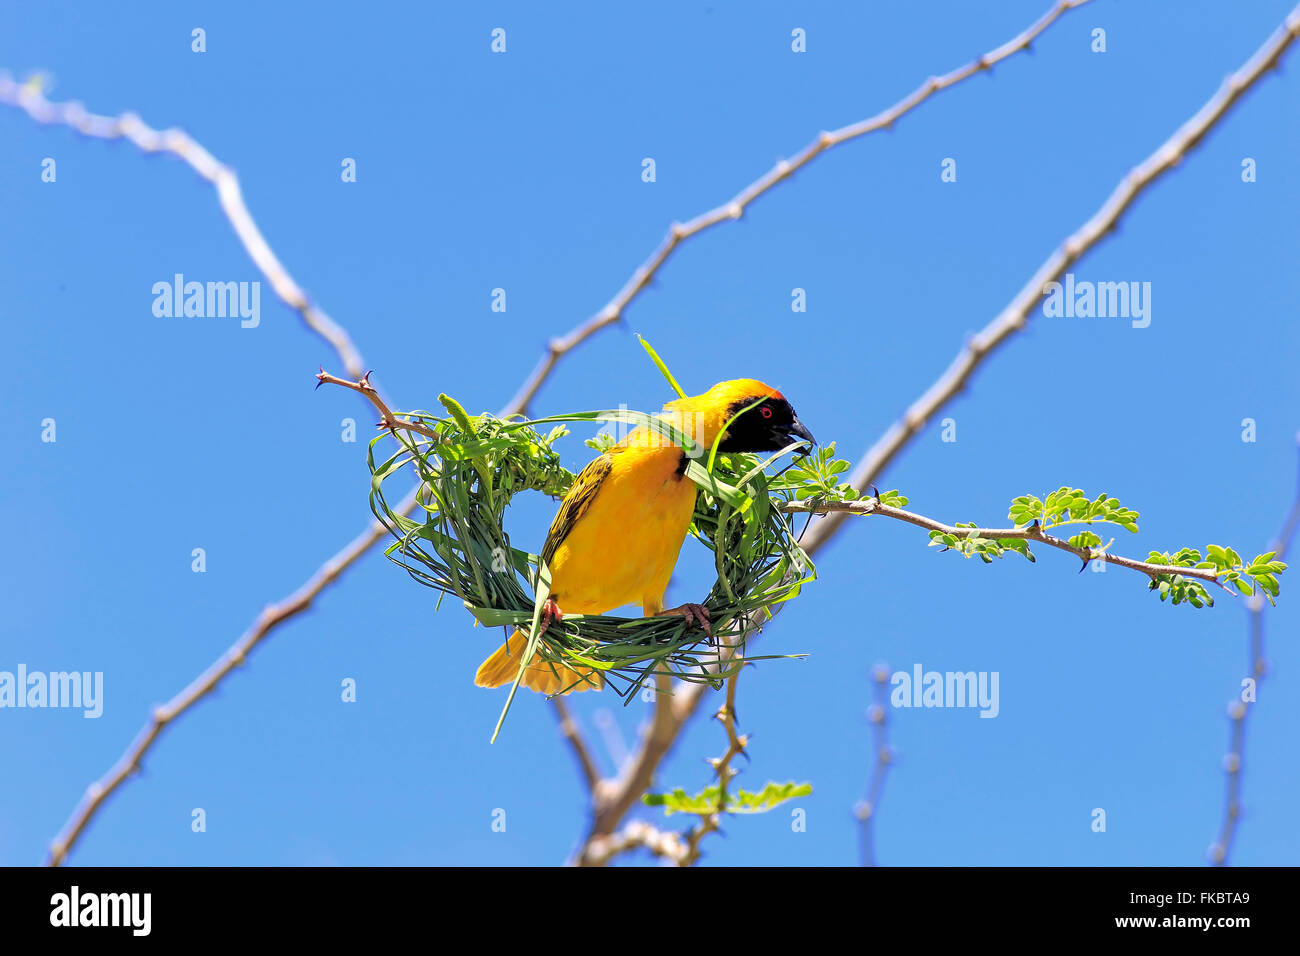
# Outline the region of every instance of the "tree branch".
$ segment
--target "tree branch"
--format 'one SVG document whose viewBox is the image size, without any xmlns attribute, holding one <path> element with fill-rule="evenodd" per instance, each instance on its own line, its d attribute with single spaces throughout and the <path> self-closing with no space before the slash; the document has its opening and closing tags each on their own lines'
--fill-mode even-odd
<svg viewBox="0 0 1300 956">
<path fill-rule="evenodd" d="M 1218 581 L 1225 572 L 1201 568 L 1154 564 L 1112 554 L 1104 547 L 1076 547 L 1064 539 L 1045 533 L 1037 521 L 1026 527 L 998 528 L 974 528 L 949 525 L 919 514 L 880 503 L 876 497 L 852 501 L 820 502 L 813 500 L 783 503 L 777 509 L 786 513 L 880 515 L 960 538 L 967 537 L 1023 540 L 1040 543 L 1073 554 L 1086 564 L 1093 560 L 1102 560 L 1107 564 L 1135 570 L 1152 578 L 1162 575 L 1180 575 L 1216 584 L 1235 595 L 1236 591 Z"/>
<path fill-rule="evenodd" d="M 393 413 L 386 402 L 369 381 L 371 372 L 367 372 L 356 381 L 340 378 L 326 372 L 322 368 L 317 374 L 318 384 L 332 384 L 356 391 L 365 397 L 380 411 L 381 418 L 376 427 L 390 431 L 403 430 L 413 432 L 437 441 L 442 441 L 437 432 L 420 423 L 407 420 L 402 413 Z"/>
<path fill-rule="evenodd" d="M 360 382 L 366 380 L 361 356 L 345 330 L 314 305 L 273 252 L 245 204 L 236 174 L 180 128 L 157 132 L 131 112 L 112 117 L 89 114 L 79 102 L 51 103 L 36 82 L 16 83 L 8 73 L 0 72 L 0 102 L 23 109 L 37 123 L 63 125 L 95 139 L 126 139 L 146 153 L 171 152 L 216 187 L 221 206 L 244 249 L 284 302 L 299 313 L 306 325 L 333 346 L 345 370 Z M 664 243 L 596 317 L 550 344 L 546 357 L 500 414 L 506 416 L 523 413 L 562 357 L 603 327 L 614 322 L 681 241 L 727 218 L 737 218 L 748 204 L 834 143 L 823 143 L 824 134 L 792 164 L 784 163 L 749 187 L 726 205 L 727 217 L 716 216 L 721 207 L 683 227 L 674 225 Z M 940 79 L 932 78 L 913 94 L 879 116 L 831 134 L 841 142 L 888 126 L 930 96 L 1024 48 L 1063 13 L 1087 0 L 1062 0 L 1028 30 L 974 63 Z M 163 725 L 151 720 L 115 766 L 87 789 L 87 794 L 52 845 L 49 864 L 60 864 L 104 801 L 123 784 L 157 738 Z M 326 563 L 299 591 L 275 608 L 293 604 L 298 596 L 307 594 L 308 602 L 385 536 L 383 528 L 375 523 Z M 233 655 L 242 658 L 283 621 L 306 605 L 288 614 L 267 619 L 266 612 L 258 619 L 256 640 L 241 650 L 242 637 L 204 675 Z M 213 689 L 228 672 L 226 668 L 198 694 L 188 698 L 184 691 L 167 706 L 168 724 Z M 379 406 L 385 421 L 394 421 L 377 391 L 362 392 Z M 673 721 L 687 720 L 699 698 L 695 695 L 687 708 L 670 715 Z M 403 514 L 416 506 L 415 489 L 398 506 Z M 642 749 L 643 757 L 653 754 L 656 748 Z M 665 752 L 676 734 L 663 741 Z M 667 713 L 672 699 L 661 703 Z"/>
<path fill-rule="evenodd" d="M 963 351 L 949 368 L 873 446 L 850 479 L 859 492 L 867 490 L 928 420 L 960 391 L 976 368 L 1005 340 L 1022 329 L 1048 282 L 1054 280 L 1097 245 L 1141 194 L 1182 159 L 1268 70 L 1274 68 L 1300 32 L 1300 5 L 1249 60 L 1223 83 L 1218 92 L 1145 162 L 1126 176 L 1098 212 L 1043 264 L 1017 296 Z M 662 721 L 659 717 L 617 781 L 605 781 L 598 796 L 598 807 L 579 858 L 593 842 L 611 834 L 639 796 L 649 787 L 660 763 L 699 704 L 705 685 L 694 684 L 679 691 Z M 837 533 L 847 515 L 837 511 L 815 522 L 803 536 L 803 548 L 811 557 Z"/>
<path fill-rule="evenodd" d="M 822 154 L 837 146 L 873 132 L 891 129 L 894 123 L 938 92 L 948 89 L 1023 50 L 1029 49 L 1031 43 L 1067 11 L 1084 4 L 1089 0 L 1058 0 L 1039 20 L 1010 40 L 967 64 L 942 76 L 931 76 L 911 93 L 881 113 L 830 132 L 824 131 L 791 159 L 781 159 L 773 168 L 743 189 L 730 200 L 684 223 L 673 222 L 659 245 L 597 314 L 562 338 L 551 341 L 541 362 L 507 407 L 523 414 L 558 361 L 588 338 L 619 320 L 630 303 L 651 283 L 662 266 L 682 243 L 721 223 L 738 220 L 752 203 Z"/>
<path fill-rule="evenodd" d="M 437 437 L 424 427 L 395 417 L 364 371 L 361 357 L 347 332 L 313 304 L 272 251 L 245 205 L 235 172 L 217 161 L 204 147 L 180 129 L 155 131 L 132 112 L 109 118 L 88 113 L 79 102 L 50 103 L 35 83 L 18 84 L 6 73 L 0 71 L 0 103 L 19 107 L 40 124 L 65 125 L 91 138 L 130 140 L 146 153 L 171 152 L 216 187 L 223 211 L 248 254 L 284 302 L 299 312 L 306 325 L 333 347 L 345 369 L 358 380 L 353 383 L 321 372 L 318 378 L 359 392 L 382 412 L 380 426 L 407 430 Z M 389 533 L 374 521 L 340 551 L 330 558 L 293 594 L 263 610 L 252 626 L 191 684 L 164 705 L 156 708 L 133 742 L 103 776 L 91 784 L 51 845 L 47 865 L 60 866 L 101 807 L 139 768 L 163 730 L 209 694 L 281 624 L 310 607 L 316 597 Z M 410 491 L 395 510 L 406 515 L 415 509 L 417 489 Z M 499 413 L 503 417 L 522 411 L 509 405 Z"/>
<path fill-rule="evenodd" d="M 1258 689 L 1266 677 L 1268 670 L 1265 654 L 1264 599 L 1258 592 L 1247 601 L 1248 618 L 1247 637 L 1248 661 L 1247 678 L 1255 682 L 1255 693 L 1249 705 L 1239 695 L 1229 704 L 1228 713 L 1230 728 L 1229 750 L 1223 761 L 1226 778 L 1225 797 L 1219 837 L 1207 852 L 1211 863 L 1217 866 L 1227 866 L 1240 821 L 1244 751 L 1248 717 L 1258 699 Z M 1300 482 L 1298 482 L 1296 498 L 1278 534 L 1268 548 L 1279 558 L 1285 557 L 1300 526 Z"/>
<path fill-rule="evenodd" d="M 584 738 L 561 696 L 556 696 L 551 698 L 561 732 L 573 751 L 581 769 L 584 781 L 589 791 L 594 794 L 601 778 L 599 771 Z"/>
<path fill-rule="evenodd" d="M 638 848 L 646 848 L 657 856 L 674 863 L 678 862 L 686 851 L 679 834 L 671 830 L 661 830 L 644 821 L 632 821 L 622 830 L 610 836 L 600 838 L 591 845 L 589 855 L 590 865 L 605 866 L 616 856 Z"/>
<path fill-rule="evenodd" d="M 678 860 L 678 866 L 691 866 L 699 860 L 701 853 L 700 846 L 705 837 L 719 829 L 721 817 L 727 804 L 729 782 L 738 772 L 731 769 L 731 764 L 735 757 L 744 754 L 748 738 L 737 733 L 735 700 L 739 671 L 727 679 L 725 702 L 714 716 L 723 724 L 727 739 L 727 747 L 722 756 L 709 760 L 715 771 L 719 792 L 715 810 L 701 819 L 686 835 L 686 850 Z"/>
<path fill-rule="evenodd" d="M 348 373 L 360 379 L 364 364 L 346 332 L 311 302 L 270 249 L 244 203 L 236 176 L 182 130 L 155 131 L 131 112 L 113 118 L 89 114 L 79 103 L 50 103 L 36 84 L 17 84 L 6 74 L 0 74 L 0 102 L 21 108 L 38 123 L 65 125 L 93 138 L 129 140 L 145 152 L 171 152 L 216 187 L 221 206 L 246 251 L 284 302 L 299 312 L 305 324 L 334 348 Z M 738 218 L 746 205 L 837 142 L 885 127 L 937 91 L 986 68 L 1024 47 L 1065 11 L 1087 0 L 1057 3 L 1047 15 L 1023 34 L 972 64 L 943 78 L 929 80 L 922 88 L 880 116 L 823 136 L 791 162 L 781 164 L 726 205 L 685 225 L 674 225 L 667 239 L 599 315 L 550 345 L 547 357 L 501 414 L 523 413 L 560 358 L 618 317 L 682 240 L 726 219 Z M 50 864 L 61 863 L 98 809 L 134 772 L 163 729 L 213 690 L 276 626 L 310 606 L 315 597 L 385 535 L 383 527 L 374 523 L 319 569 L 297 592 L 263 611 L 251 629 L 186 689 L 156 711 L 134 742 L 103 778 L 93 784 L 51 847 Z M 630 805 L 648 785 L 656 767 L 698 705 L 703 692 L 697 684 L 673 700 L 671 693 L 661 694 L 651 731 L 620 781 L 598 788 L 597 797 L 607 810 L 599 812 L 583 851 L 592 849 L 592 839 L 609 836 Z M 980 351 L 972 351 L 975 360 L 948 394 L 921 405 L 921 416 L 910 413 L 903 423 L 912 429 L 900 437 L 887 434 L 863 463 L 861 488 L 866 488 L 935 410 L 955 393 L 988 350 L 1024 324 L 1020 323 Z M 1293 12 L 1285 26 L 1255 58 L 1273 50 L 1261 68 L 1251 74 L 1245 67 L 1228 80 L 1238 82 L 1217 113 L 1208 117 L 1183 149 L 1189 149 L 1288 47 L 1300 26 L 1298 12 Z M 831 516 L 811 528 L 810 554 L 832 535 L 843 517 Z M 1147 184 L 1169 167 L 1161 167 L 1147 181 L 1135 180 L 1132 193 L 1116 212 L 1116 217 Z M 1056 271 L 1057 276 L 1098 240 L 1097 235 Z M 414 507 L 414 491 L 400 506 L 405 512 Z"/>
<path fill-rule="evenodd" d="M 394 413 L 369 382 L 369 372 L 356 382 L 340 378 L 326 372 L 322 369 L 317 373 L 318 384 L 333 384 L 357 391 L 370 400 L 380 413 L 381 417 L 377 427 L 387 428 L 396 435 L 395 429 L 404 429 L 438 440 L 437 433 L 417 422 L 405 421 L 398 413 Z M 561 697 L 557 696 L 550 699 L 561 733 L 577 757 L 589 795 L 589 799 L 593 800 L 602 779 L 584 737 Z M 625 843 L 622 849 L 629 849 L 636 845 L 634 841 Z M 612 848 L 610 856 L 624 850 Z M 410 511 L 409 506 L 402 511 Z"/>
<path fill-rule="evenodd" d="M 874 823 L 882 795 L 886 776 L 893 763 L 894 753 L 888 742 L 888 689 L 889 671 L 884 665 L 877 665 L 872 671 L 874 702 L 868 710 L 868 719 L 871 724 L 873 743 L 876 756 L 866 796 L 855 808 L 855 814 L 859 821 L 862 865 L 868 867 L 877 865 L 874 841 Z"/>
<path fill-rule="evenodd" d="M 377 522 L 373 522 L 366 530 L 326 563 L 301 587 L 287 598 L 264 609 L 250 628 L 225 652 L 183 690 L 165 704 L 154 708 L 146 724 L 126 751 L 104 776 L 89 786 L 82 800 L 51 845 L 47 865 L 58 866 L 63 862 L 92 818 L 107 799 L 135 773 L 140 770 L 142 759 L 165 729 L 215 689 L 234 669 L 243 665 L 253 650 L 279 625 L 308 609 L 318 595 L 376 542 L 387 535 L 387 530 Z"/>
<path fill-rule="evenodd" d="M 869 489 L 910 440 L 919 434 L 930 419 L 965 387 L 972 374 L 1000 346 L 1024 328 L 1032 312 L 1038 307 L 1047 284 L 1057 280 L 1114 229 L 1123 215 L 1146 190 L 1181 161 L 1270 69 L 1275 68 L 1300 32 L 1300 6 L 1296 6 L 1281 25 L 1242 67 L 1225 79 L 1216 93 L 1188 120 L 1168 140 L 1120 181 L 1101 208 L 1045 261 L 1016 296 L 979 334 L 970 339 L 945 373 L 910 406 L 901 418 L 874 444 L 851 475 L 850 483 L 861 491 Z M 816 548 L 838 529 L 846 515 L 835 512 L 811 525 L 803 539 Z"/>
<path fill-rule="evenodd" d="M 246 252 L 271 285 L 278 297 L 297 312 L 309 329 L 327 342 L 334 350 L 349 374 L 359 378 L 363 371 L 362 358 L 346 330 L 313 303 L 276 256 L 257 225 L 245 203 L 236 173 L 217 159 L 182 129 L 175 128 L 159 131 L 149 126 L 136 114 L 129 112 L 114 117 L 90 114 L 79 101 L 53 103 L 44 96 L 39 81 L 18 83 L 6 72 L 0 71 L 0 103 L 20 108 L 39 124 L 67 126 L 88 137 L 110 140 L 126 139 L 146 153 L 169 153 L 178 157 L 215 188 L 221 208 Z"/>
</svg>

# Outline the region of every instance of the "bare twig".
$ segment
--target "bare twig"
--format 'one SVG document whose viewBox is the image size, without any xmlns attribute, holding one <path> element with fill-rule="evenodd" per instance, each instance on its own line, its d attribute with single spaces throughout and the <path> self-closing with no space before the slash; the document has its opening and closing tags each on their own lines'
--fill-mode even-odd
<svg viewBox="0 0 1300 956">
<path fill-rule="evenodd" d="M 67 126 L 91 138 L 128 140 L 147 153 L 167 152 L 176 155 L 216 188 L 221 206 L 243 247 L 281 299 L 300 314 L 305 324 L 333 348 L 344 368 L 358 381 L 331 380 L 361 393 L 381 410 L 381 427 L 401 428 L 426 434 L 422 427 L 389 414 L 381 393 L 370 385 L 360 354 L 347 332 L 311 301 L 271 249 L 244 202 L 236 174 L 181 129 L 154 130 L 132 112 L 113 117 L 91 114 L 78 102 L 52 103 L 45 97 L 38 82 L 16 83 L 7 72 L 0 71 L 0 104 L 18 107 L 40 124 Z M 387 530 L 375 522 L 324 564 L 303 586 L 284 600 L 265 609 L 252 627 L 183 691 L 155 711 L 131 745 L 105 775 L 92 783 L 49 849 L 48 865 L 60 865 L 106 800 L 131 777 L 164 729 L 205 697 L 279 625 L 304 610 L 368 550 L 386 537 Z M 416 490 L 412 490 L 397 507 L 398 513 L 410 513 L 416 506 Z M 503 417 L 523 410 L 510 405 L 500 413 Z M 533 378 L 536 389 L 550 372 Z"/>
<path fill-rule="evenodd" d="M 699 823 L 690 829 L 686 835 L 686 851 L 678 860 L 679 866 L 691 866 L 699 860 L 701 853 L 701 843 L 705 837 L 719 829 L 722 814 L 725 810 L 728 798 L 728 788 L 730 781 L 738 772 L 730 767 L 735 757 L 744 754 L 748 738 L 737 733 L 735 698 L 739 671 L 727 679 L 725 702 L 714 716 L 723 724 L 727 739 L 727 747 L 722 756 L 710 760 L 718 782 L 718 798 L 714 811 L 702 817 Z"/>
<path fill-rule="evenodd" d="M 678 863 L 687 851 L 678 832 L 670 830 L 660 830 L 645 821 L 632 821 L 626 827 L 614 834 L 599 839 L 591 845 L 588 858 L 591 865 L 604 866 L 616 856 L 638 848 L 646 848 L 656 855 L 673 864 Z"/>
<path fill-rule="evenodd" d="M 875 497 L 853 501 L 821 502 L 811 500 L 783 503 L 778 510 L 790 513 L 880 515 L 960 538 L 1011 539 L 1036 542 L 1073 554 L 1086 564 L 1093 560 L 1102 560 L 1107 564 L 1138 571 L 1153 579 L 1161 575 L 1180 575 L 1219 585 L 1233 595 L 1239 593 L 1218 580 L 1226 572 L 1200 568 L 1153 564 L 1113 554 L 1103 547 L 1077 547 L 1064 539 L 1045 533 L 1036 521 L 1029 526 L 1008 528 L 976 528 L 952 526 L 913 512 L 882 504 Z"/>
<path fill-rule="evenodd" d="M 730 200 L 684 223 L 673 222 L 663 240 L 613 297 L 597 314 L 562 338 L 551 341 L 541 362 L 508 406 L 513 412 L 524 413 L 557 362 L 589 337 L 619 320 L 628 306 L 652 281 L 662 266 L 683 242 L 723 222 L 739 220 L 752 203 L 822 154 L 837 146 L 870 133 L 891 129 L 894 123 L 938 92 L 948 89 L 1023 50 L 1029 49 L 1031 43 L 1067 11 L 1084 4 L 1089 0 L 1058 0 L 1039 20 L 1010 40 L 967 64 L 942 76 L 931 76 L 910 94 L 882 112 L 833 131 L 824 131 L 792 158 L 780 160 L 766 173 L 744 188 Z"/>
<path fill-rule="evenodd" d="M 222 210 L 250 258 L 266 278 L 280 299 L 299 313 L 304 323 L 332 347 L 349 373 L 359 378 L 363 371 L 362 359 L 346 330 L 313 303 L 272 251 L 244 202 L 237 175 L 183 130 L 176 128 L 159 131 L 147 125 L 138 115 L 129 112 L 113 117 L 88 113 L 81 103 L 73 101 L 54 103 L 46 98 L 38 81 L 17 82 L 7 73 L 0 70 L 0 103 L 18 107 L 38 123 L 67 126 L 88 137 L 110 140 L 126 139 L 146 153 L 172 153 L 215 187 Z"/>
<path fill-rule="evenodd" d="M 373 521 L 362 533 L 329 560 L 293 595 L 265 609 L 251 628 L 196 679 L 166 704 L 155 709 L 147 723 L 124 753 L 105 775 L 91 784 L 80 802 L 51 845 L 47 865 L 56 866 L 61 864 L 88 824 L 108 798 L 140 768 L 141 762 L 166 727 L 213 691 L 278 626 L 309 607 L 316 597 L 374 546 L 387 537 L 388 529 Z M 337 384 L 360 393 L 381 412 L 380 427 L 413 431 L 434 438 L 439 436 L 418 423 L 408 422 L 391 412 L 383 398 L 369 382 L 369 372 L 354 382 L 332 376 L 322 370 L 317 376 L 320 383 Z M 417 508 L 418 485 L 394 509 L 396 513 L 408 514 Z M 574 729 L 570 741 L 578 739 L 578 731 Z"/>
<path fill-rule="evenodd" d="M 356 381 L 340 378 L 326 372 L 322 368 L 317 374 L 318 384 L 334 384 L 356 391 L 365 397 L 380 411 L 381 418 L 376 427 L 392 431 L 403 430 L 417 433 L 437 441 L 441 440 L 437 432 L 418 422 L 406 420 L 405 413 L 394 413 L 369 380 L 371 372 L 367 372 Z"/>
<path fill-rule="evenodd" d="M 893 763 L 894 753 L 888 742 L 888 689 L 889 671 L 884 665 L 877 665 L 872 671 L 874 703 L 868 708 L 868 718 L 871 728 L 875 758 L 866 796 L 854 809 L 859 821 L 861 845 L 861 857 L 863 866 L 877 866 L 874 837 L 874 823 L 882 795 L 886 776 Z"/>
<path fill-rule="evenodd" d="M 343 379 L 326 372 L 322 369 L 317 373 L 318 384 L 333 384 L 357 391 L 369 400 L 381 414 L 377 427 L 394 431 L 400 429 L 412 431 L 438 441 L 437 433 L 418 422 L 409 421 L 399 413 L 394 413 L 370 383 L 368 372 L 357 381 Z M 578 759 L 586 786 L 593 797 L 601 778 L 588 746 L 578 726 L 561 698 L 557 696 L 550 699 L 562 734 Z M 411 504 L 401 509 L 401 513 L 411 510 L 415 500 L 413 495 L 410 499 Z"/>
<path fill-rule="evenodd" d="M 577 863 L 582 866 L 603 865 L 609 858 L 597 851 L 615 831 L 630 808 L 648 787 L 655 769 L 674 743 L 680 730 L 689 720 L 702 699 L 698 684 L 688 688 L 673 688 L 671 678 L 661 672 L 656 674 L 655 708 L 650 727 L 643 737 L 635 753 L 625 764 L 616 778 L 602 780 L 595 792 L 595 805 L 592 824 L 576 856 Z"/>
<path fill-rule="evenodd" d="M 1185 156 L 1259 79 L 1276 65 L 1300 32 L 1300 7 L 1296 8 L 1245 65 L 1225 80 L 1218 92 L 1157 151 L 1127 175 L 1095 215 L 1043 264 L 1016 297 L 980 334 L 970 341 L 950 367 L 875 444 L 850 478 L 858 490 L 866 491 L 928 420 L 961 390 L 976 368 L 1004 341 L 1023 328 L 1049 281 L 1057 279 L 1104 238 L 1138 197 Z M 706 685 L 698 684 L 679 689 L 669 705 L 661 700 L 654 724 L 619 779 L 602 783 L 596 810 L 585 845 L 613 833 L 631 806 L 649 786 L 660 763 L 698 706 Z M 811 556 L 821 549 L 840 528 L 847 515 L 839 511 L 815 522 L 803 536 L 802 547 Z"/>
<path fill-rule="evenodd" d="M 1247 680 L 1253 681 L 1253 692 L 1247 701 L 1242 693 L 1229 704 L 1228 713 L 1230 728 L 1229 750 L 1223 761 L 1226 779 L 1225 798 L 1219 836 L 1208 852 L 1209 861 L 1216 866 L 1227 866 L 1240 821 L 1244 753 L 1248 716 L 1258 698 L 1258 689 L 1266 678 L 1268 669 L 1265 655 L 1264 598 L 1257 592 L 1247 602 L 1248 617 L 1247 640 L 1248 655 Z M 1296 497 L 1279 532 L 1267 550 L 1275 552 L 1279 559 L 1285 557 L 1300 526 L 1300 482 L 1298 482 Z"/>
<path fill-rule="evenodd" d="M 146 724 L 126 751 L 104 776 L 89 786 L 82 800 L 51 845 L 48 864 L 54 866 L 61 864 L 92 818 L 108 797 L 140 769 L 142 760 L 166 727 L 214 690 L 220 682 L 236 668 L 243 665 L 253 650 L 279 625 L 309 608 L 319 594 L 388 531 L 375 521 L 345 548 L 328 561 L 301 587 L 287 598 L 264 609 L 250 628 L 220 657 L 178 694 L 165 704 L 155 708 Z"/>
<path fill-rule="evenodd" d="M 551 698 L 561 732 L 573 751 L 577 759 L 589 792 L 594 793 L 601 779 L 600 773 L 576 722 L 560 696 Z"/>
<path fill-rule="evenodd" d="M 132 113 L 113 118 L 90 114 L 78 103 L 50 104 L 36 84 L 18 84 L 7 75 L 0 75 L 0 102 L 22 108 L 37 122 L 63 124 L 89 136 L 107 139 L 126 138 L 146 152 L 166 151 L 177 155 L 217 188 L 222 208 L 248 253 L 284 301 L 299 312 L 306 324 L 333 346 L 348 373 L 360 379 L 364 366 L 347 333 L 311 302 L 274 255 L 246 208 L 234 173 L 181 130 L 154 131 Z M 599 315 L 550 346 L 547 357 L 501 414 L 522 413 L 561 357 L 617 318 L 682 240 L 743 211 L 743 207 L 829 147 L 826 135 L 848 138 L 883 128 L 933 94 L 1023 48 L 1062 13 L 1083 1 L 1061 2 L 1025 33 L 977 61 L 964 75 L 933 79 L 890 111 L 834 134 L 825 134 L 792 162 L 781 164 L 724 207 L 727 215 L 714 219 L 715 210 L 684 226 L 674 226 L 666 241 Z M 243 637 L 182 693 L 157 711 L 117 764 L 91 787 L 53 844 L 49 863 L 61 863 L 98 808 L 132 773 L 165 727 L 205 696 L 278 624 L 306 608 L 321 590 L 340 575 L 386 533 L 374 524 L 325 564 L 305 585 L 283 602 L 267 609 Z M 673 699 L 671 693 L 661 693 L 655 719 L 640 749 L 618 781 L 605 781 L 596 791 L 598 810 L 581 857 L 592 858 L 594 840 L 607 839 L 648 781 L 703 695 L 698 684 Z M 960 373 L 950 390 L 935 401 L 919 401 L 902 423 L 908 429 L 900 436 L 887 433 L 858 471 L 864 489 L 934 412 L 956 392 L 988 350 L 1023 324 L 1025 311 L 1017 325 L 971 355 L 970 367 Z M 1236 86 L 1181 149 L 1188 150 L 1290 45 L 1300 21 L 1294 11 L 1286 25 L 1255 58 L 1268 53 L 1268 62 L 1239 82 L 1245 68 L 1228 81 Z M 813 527 L 810 554 L 833 533 L 842 518 L 831 516 Z M 1135 179 L 1115 218 L 1147 184 L 1168 167 L 1163 166 L 1145 179 Z M 1098 234 L 1059 267 L 1057 276 L 1100 238 Z M 405 511 L 414 506 L 414 492 L 401 506 Z"/>
<path fill-rule="evenodd" d="M 299 312 L 304 322 L 334 348 L 346 372 L 363 381 L 363 360 L 347 332 L 311 301 L 270 248 L 243 200 L 237 175 L 181 129 L 154 130 L 132 112 L 113 117 L 91 114 L 78 102 L 51 103 L 44 95 L 38 82 L 17 83 L 6 73 L 0 72 L 0 102 L 21 108 L 38 123 L 65 125 L 87 136 L 106 140 L 125 138 L 147 153 L 171 152 L 215 186 L 223 210 L 246 251 L 284 302 Z M 550 344 L 546 358 L 500 414 L 522 414 L 561 358 L 603 327 L 615 321 L 682 240 L 728 218 L 737 218 L 748 204 L 835 143 L 825 141 L 828 134 L 841 142 L 887 126 L 931 95 L 1023 49 L 1066 10 L 1087 0 L 1061 0 L 1042 18 L 1021 35 L 971 64 L 942 78 L 931 78 L 917 91 L 877 117 L 822 136 L 791 163 L 783 162 L 724 206 L 695 219 L 687 226 L 673 225 L 669 237 L 597 316 Z M 150 722 L 108 775 L 93 784 L 51 847 L 50 863 L 60 864 L 99 807 L 130 776 L 163 727 Z M 373 525 L 327 562 L 294 597 L 309 589 L 311 599 L 385 535 L 381 526 Z M 169 706 L 167 723 L 175 719 L 215 687 L 228 670 L 194 697 L 177 696 Z M 259 616 L 259 642 L 287 616 L 264 620 Z M 675 715 L 675 720 L 687 720 L 699 698 L 695 695 L 688 707 Z M 416 507 L 414 489 L 398 508 L 404 513 Z M 239 641 L 215 665 L 238 651 Z M 363 392 L 367 398 L 383 400 L 376 391 Z M 644 758 L 655 753 L 655 746 L 640 751 Z M 125 760 L 128 772 L 116 773 Z M 320 577 L 327 569 L 333 569 L 326 580 Z M 673 738 L 663 739 L 665 751 Z"/>
<path fill-rule="evenodd" d="M 868 489 L 911 439 L 918 435 L 932 417 L 965 387 L 973 372 L 1001 345 L 1024 328 L 1031 314 L 1038 306 L 1047 284 L 1058 279 L 1115 228 L 1122 216 L 1153 183 L 1176 166 L 1267 72 L 1275 67 L 1300 33 L 1300 9 L 1299 5 L 1242 67 L 1225 79 L 1216 93 L 1159 148 L 1123 178 L 1099 210 L 1041 265 L 1013 300 L 979 334 L 970 339 L 947 370 L 871 448 L 850 477 L 850 483 L 861 491 Z M 847 515 L 835 512 L 815 522 L 802 539 L 815 547 L 835 533 Z"/>
</svg>

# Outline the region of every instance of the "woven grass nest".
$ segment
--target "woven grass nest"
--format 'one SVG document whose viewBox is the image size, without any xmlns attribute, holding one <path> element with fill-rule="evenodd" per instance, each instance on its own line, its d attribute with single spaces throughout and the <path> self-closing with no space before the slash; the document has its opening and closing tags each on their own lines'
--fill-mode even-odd
<svg viewBox="0 0 1300 956">
<path fill-rule="evenodd" d="M 794 446 L 768 458 L 696 448 L 662 418 L 623 409 L 574 413 L 530 420 L 467 415 L 459 404 L 442 394 L 443 415 L 420 410 L 399 415 L 432 431 L 438 438 L 404 430 L 394 432 L 404 447 L 385 461 L 375 458 L 383 434 L 370 443 L 371 509 L 396 539 L 384 553 L 423 585 L 459 599 L 482 625 L 523 629 L 541 659 L 598 667 L 610 687 L 627 701 L 656 670 L 665 669 L 679 679 L 718 685 L 748 660 L 742 649 L 745 629 L 769 619 L 778 607 L 816 577 L 813 564 L 796 542 L 793 516 L 778 511 L 776 502 L 795 496 L 798 484 L 770 471 Z M 516 494 L 533 490 L 560 499 L 576 478 L 562 466 L 553 444 L 569 432 L 569 425 L 601 422 L 628 427 L 647 425 L 696 454 L 686 472 L 701 488 L 689 534 L 713 551 L 718 576 L 704 603 L 712 619 L 714 640 L 734 645 L 735 653 L 723 666 L 709 637 L 682 617 L 626 618 L 607 615 L 567 615 L 538 635 L 537 620 L 548 591 L 549 575 L 536 554 L 513 548 L 503 525 L 508 506 Z M 386 481 L 410 468 L 421 480 L 417 498 L 423 521 L 393 510 L 385 493 Z M 607 432 L 587 443 L 598 450 L 615 442 Z"/>
</svg>

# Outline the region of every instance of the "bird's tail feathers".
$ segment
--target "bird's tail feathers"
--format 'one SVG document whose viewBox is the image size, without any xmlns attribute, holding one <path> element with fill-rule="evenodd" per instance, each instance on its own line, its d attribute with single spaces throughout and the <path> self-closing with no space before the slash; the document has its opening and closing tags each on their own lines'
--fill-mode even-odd
<svg viewBox="0 0 1300 956">
<path fill-rule="evenodd" d="M 536 659 L 524 669 L 521 686 L 549 695 L 603 688 L 603 679 L 599 671 L 585 666 L 574 667 L 550 661 Z M 485 660 L 476 673 L 475 682 L 477 686 L 491 688 L 513 683 L 518 672 L 521 656 L 527 644 L 527 635 L 517 629 L 502 646 Z"/>
</svg>

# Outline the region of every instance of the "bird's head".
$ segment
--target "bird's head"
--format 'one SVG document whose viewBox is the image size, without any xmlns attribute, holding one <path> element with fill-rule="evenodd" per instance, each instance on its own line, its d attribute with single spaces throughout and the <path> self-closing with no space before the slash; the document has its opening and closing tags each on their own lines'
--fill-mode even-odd
<svg viewBox="0 0 1300 956">
<path fill-rule="evenodd" d="M 737 379 L 718 383 L 706 393 L 670 403 L 667 408 L 694 416 L 699 422 L 692 430 L 696 439 L 708 449 L 720 432 L 719 451 L 729 453 L 776 452 L 799 440 L 815 445 L 813 435 L 800 421 L 791 405 L 780 392 L 759 381 L 751 379 Z"/>
</svg>

